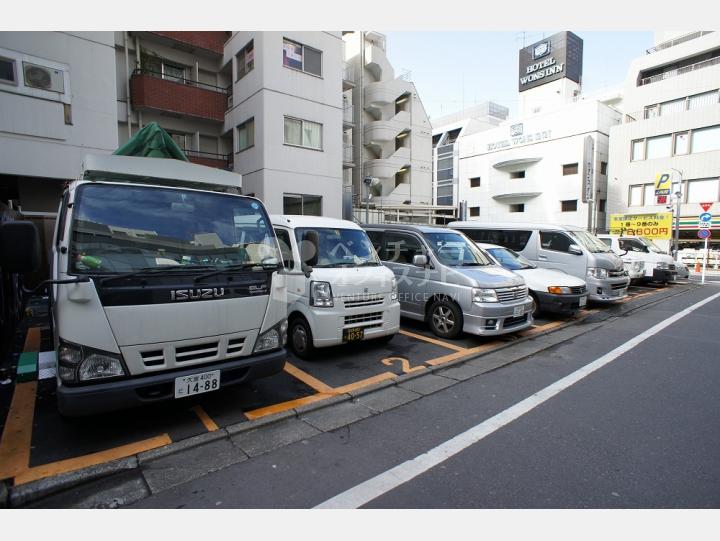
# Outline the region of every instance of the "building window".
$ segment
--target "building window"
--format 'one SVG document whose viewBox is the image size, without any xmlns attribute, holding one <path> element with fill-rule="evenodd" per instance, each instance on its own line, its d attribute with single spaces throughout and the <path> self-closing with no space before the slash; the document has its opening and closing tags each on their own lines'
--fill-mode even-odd
<svg viewBox="0 0 720 541">
<path fill-rule="evenodd" d="M 237 139 L 238 141 L 237 152 L 241 152 L 253 146 L 254 146 L 254 118 L 251 118 L 237 126 Z"/>
<path fill-rule="evenodd" d="M 184 151 L 189 149 L 188 140 L 189 134 L 184 133 L 180 132 L 175 132 L 167 130 L 168 133 L 176 144 Z"/>
<path fill-rule="evenodd" d="M 513 179 L 520 179 L 525 178 L 525 170 L 521 171 L 510 172 L 510 178 Z"/>
<path fill-rule="evenodd" d="M 683 155 L 689 153 L 689 136 L 688 132 L 683 132 L 674 134 L 674 146 L 673 151 L 674 155 Z"/>
<path fill-rule="evenodd" d="M 239 52 L 236 56 L 237 62 L 237 81 L 242 78 L 254 68 L 254 43 L 251 39 Z"/>
<path fill-rule="evenodd" d="M 688 98 L 688 109 L 692 110 L 704 107 L 706 106 L 718 104 L 719 100 L 719 96 L 720 92 L 717 90 L 712 91 L 699 94 L 695 95 Z"/>
<path fill-rule="evenodd" d="M 289 68 L 299 70 L 313 75 L 322 76 L 322 52 L 312 48 L 284 38 L 283 43 L 283 65 Z"/>
<path fill-rule="evenodd" d="M 481 183 L 481 177 L 474 177 L 469 179 L 470 183 L 470 187 L 473 188 L 480 187 Z"/>
<path fill-rule="evenodd" d="M 577 200 L 563 200 L 565 201 L 561 201 L 561 211 L 564 212 L 576 212 L 577 210 Z"/>
<path fill-rule="evenodd" d="M 437 185 L 436 196 L 436 203 L 439 205 L 454 205 L 453 188 L 452 183 L 446 184 Z"/>
<path fill-rule="evenodd" d="M 521 203 L 519 204 L 510 204 L 509 207 L 509 212 L 514 212 L 512 213 L 519 212 L 524 212 L 525 210 L 525 205 Z"/>
<path fill-rule="evenodd" d="M 672 100 L 673 101 L 664 102 L 660 104 L 660 116 L 664 116 L 670 114 L 681 112 L 686 109 L 686 101 L 685 97 L 680 99 Z"/>
<path fill-rule="evenodd" d="M 645 184 L 643 188 L 643 197 L 642 204 L 645 206 L 651 206 L 656 205 L 655 190 L 654 184 Z"/>
<path fill-rule="evenodd" d="M 469 215 L 472 217 L 479 217 L 480 215 L 480 207 L 478 206 L 474 207 L 469 207 Z"/>
<path fill-rule="evenodd" d="M 672 142 L 672 135 L 670 134 L 647 138 L 647 142 L 646 159 L 651 159 L 667 157 L 671 156 Z"/>
<path fill-rule="evenodd" d="M 573 163 L 571 164 L 564 164 L 562 167 L 562 172 L 563 176 L 578 174 L 578 163 Z"/>
<path fill-rule="evenodd" d="M 162 78 L 178 82 L 183 82 L 185 79 L 185 67 L 177 64 L 174 64 L 163 61 L 161 66 L 162 72 Z"/>
<path fill-rule="evenodd" d="M 322 150 L 322 124 L 286 116 L 284 119 L 284 140 L 285 144 L 304 147 L 318 150 Z"/>
<path fill-rule="evenodd" d="M 687 186 L 687 203 L 713 202 L 718 200 L 719 190 L 718 181 L 717 177 L 712 179 L 701 179 L 688 181 Z"/>
<path fill-rule="evenodd" d="M 322 216 L 322 197 L 318 196 L 301 194 L 293 194 L 285 193 L 283 196 L 283 214 Z"/>
<path fill-rule="evenodd" d="M 644 152 L 644 140 L 634 140 L 632 142 L 631 161 L 639 161 L 645 159 Z"/>
<path fill-rule="evenodd" d="M 606 200 L 604 199 L 599 199 L 598 202 L 598 212 L 600 212 L 602 213 L 606 212 Z"/>
<path fill-rule="evenodd" d="M 643 185 L 634 185 L 629 187 L 628 206 L 642 206 L 643 189 Z"/>
<path fill-rule="evenodd" d="M 707 151 L 720 150 L 720 125 L 711 127 L 693 130 L 692 135 L 692 153 L 703 152 Z"/>
<path fill-rule="evenodd" d="M 607 175 L 607 167 L 608 163 L 604 161 L 601 161 L 600 166 L 600 174 L 603 175 Z"/>
<path fill-rule="evenodd" d="M 15 67 L 16 63 L 13 59 L 6 58 L 4 57 L 0 57 L 0 83 L 10 84 L 13 85 L 17 85 L 17 76 Z"/>
</svg>

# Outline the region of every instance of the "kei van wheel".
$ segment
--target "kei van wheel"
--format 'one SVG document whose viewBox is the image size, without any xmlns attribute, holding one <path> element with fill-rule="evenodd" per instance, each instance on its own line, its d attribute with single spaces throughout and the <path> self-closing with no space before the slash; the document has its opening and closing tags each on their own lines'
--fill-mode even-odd
<svg viewBox="0 0 720 541">
<path fill-rule="evenodd" d="M 444 338 L 456 338 L 462 330 L 463 326 L 463 318 L 462 313 L 458 306 L 450 300 L 444 299 L 439 299 L 432 303 L 428 311 L 428 323 L 433 333 L 439 337 Z"/>
<path fill-rule="evenodd" d="M 308 323 L 304 318 L 298 317 L 291 322 L 289 332 L 289 343 L 292 350 L 298 357 L 306 360 L 314 356 L 316 350 L 313 344 L 313 339 L 312 332 Z"/>
</svg>

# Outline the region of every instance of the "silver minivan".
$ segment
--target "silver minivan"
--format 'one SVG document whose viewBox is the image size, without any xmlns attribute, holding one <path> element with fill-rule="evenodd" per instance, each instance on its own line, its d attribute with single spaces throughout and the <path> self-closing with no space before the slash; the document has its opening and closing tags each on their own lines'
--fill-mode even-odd
<svg viewBox="0 0 720 541">
<path fill-rule="evenodd" d="M 416 225 L 365 225 L 364 227 L 384 264 L 395 273 L 402 316 L 427 322 L 433 332 L 441 338 L 455 338 L 462 332 L 479 335 L 497 335 L 526 329 L 532 325 L 533 302 L 522 277 L 495 264 L 486 256 L 464 235 L 446 228 Z"/>
<path fill-rule="evenodd" d="M 475 242 L 492 243 L 507 247 L 522 255 L 540 267 L 559 270 L 585 280 L 587 284 L 588 298 L 594 301 L 616 301 L 626 297 L 630 279 L 621 259 L 604 243 L 594 235 L 579 227 L 548 224 L 501 223 L 489 224 L 476 221 L 459 221 L 448 224 L 450 228 L 463 232 Z"/>
</svg>

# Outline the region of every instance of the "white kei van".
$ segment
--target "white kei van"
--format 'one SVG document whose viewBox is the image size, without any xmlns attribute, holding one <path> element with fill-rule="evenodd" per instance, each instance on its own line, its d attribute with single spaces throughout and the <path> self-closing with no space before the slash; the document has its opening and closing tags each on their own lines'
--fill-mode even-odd
<svg viewBox="0 0 720 541">
<path fill-rule="evenodd" d="M 676 280 L 676 265 L 672 257 L 663 251 L 649 239 L 643 237 L 602 234 L 597 236 L 626 262 L 636 263 L 641 261 L 644 265 L 643 280 L 649 282 L 658 282 L 665 283 Z"/>
<path fill-rule="evenodd" d="M 391 270 L 382 265 L 365 231 L 353 222 L 325 217 L 286 215 L 273 215 L 271 220 L 280 244 L 287 281 L 289 336 L 289 345 L 298 356 L 306 359 L 312 357 L 316 349 L 350 342 L 377 338 L 388 341 L 399 331 L 400 309 L 395 276 Z"/>
<path fill-rule="evenodd" d="M 477 221 L 459 221 L 450 223 L 448 227 L 461 231 L 476 242 L 497 244 L 511 249 L 542 268 L 561 270 L 584 280 L 587 284 L 588 298 L 594 301 L 615 301 L 625 298 L 630 280 L 621 260 L 605 243 L 580 227 L 549 224 L 497 223 L 484 223 Z"/>
</svg>

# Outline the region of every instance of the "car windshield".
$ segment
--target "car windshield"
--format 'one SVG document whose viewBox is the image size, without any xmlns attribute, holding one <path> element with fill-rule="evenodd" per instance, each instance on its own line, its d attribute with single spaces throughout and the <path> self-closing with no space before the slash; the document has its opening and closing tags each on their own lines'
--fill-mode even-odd
<svg viewBox="0 0 720 541">
<path fill-rule="evenodd" d="M 259 202 L 251 198 L 228 194 L 169 188 L 94 183 L 82 185 L 78 188 L 73 208 L 70 272 L 77 273 L 108 274 L 160 269 L 170 270 L 194 267 L 218 269 L 228 266 L 260 265 L 279 258 L 276 239 L 265 210 Z"/>
<path fill-rule="evenodd" d="M 511 250 L 501 247 L 495 248 L 487 248 L 486 250 L 492 256 L 505 268 L 512 271 L 536 268 L 534 264 L 533 264 L 522 256 Z"/>
<path fill-rule="evenodd" d="M 650 251 L 660 254 L 666 254 L 666 252 L 664 251 L 650 239 L 646 237 L 638 237 L 638 240 L 648 247 Z"/>
<path fill-rule="evenodd" d="M 612 251 L 607 245 L 594 235 L 584 231 L 569 231 L 570 236 L 574 239 L 591 253 L 604 253 Z"/>
<path fill-rule="evenodd" d="M 318 234 L 317 263 L 312 266 L 320 268 L 343 267 L 374 266 L 381 264 L 376 252 L 365 231 L 353 229 L 327 228 L 296 228 L 295 235 L 302 254 L 303 250 L 303 242 L 308 242 L 306 233 L 313 231 Z M 307 249 L 314 250 L 314 246 L 310 245 Z"/>
<path fill-rule="evenodd" d="M 441 233 L 424 233 L 424 237 L 437 257 L 443 264 L 451 266 L 484 266 L 493 264 L 490 259 L 486 256 L 469 240 L 462 234 L 455 232 L 443 232 Z"/>
</svg>

